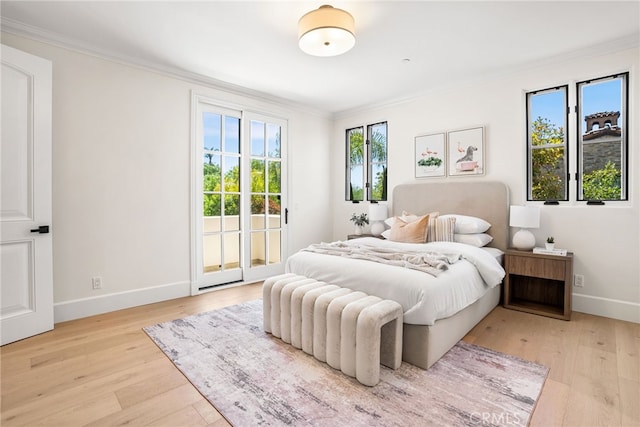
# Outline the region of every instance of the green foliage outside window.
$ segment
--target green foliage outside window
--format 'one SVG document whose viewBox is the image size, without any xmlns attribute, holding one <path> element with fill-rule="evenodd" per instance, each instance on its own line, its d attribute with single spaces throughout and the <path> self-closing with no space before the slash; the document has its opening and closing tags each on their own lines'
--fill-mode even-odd
<svg viewBox="0 0 640 427">
<path fill-rule="evenodd" d="M 384 133 L 377 131 L 375 128 L 371 134 L 371 155 L 372 169 L 376 170 L 375 175 L 372 179 L 372 190 L 370 200 L 381 201 L 387 200 L 387 196 L 386 192 L 387 188 L 387 146 L 386 123 L 384 125 Z"/>
<path fill-rule="evenodd" d="M 563 128 L 554 126 L 547 118 L 538 117 L 532 124 L 531 133 L 531 140 L 532 194 L 532 200 L 564 200 L 566 197 L 566 184 L 565 180 L 566 174 L 564 163 L 564 158 L 565 154 L 564 143 L 565 137 Z"/>
<path fill-rule="evenodd" d="M 621 172 L 612 161 L 608 161 L 603 169 L 596 170 L 589 173 L 584 174 L 582 183 L 584 199 L 589 200 L 619 200 L 621 197 Z"/>
<path fill-rule="evenodd" d="M 203 168 L 203 191 L 207 193 L 203 199 L 203 216 L 220 216 L 221 212 L 222 200 L 220 195 L 222 174 L 220 165 L 204 163 Z M 230 169 L 224 176 L 225 192 L 238 194 L 225 194 L 225 215 L 239 215 L 240 210 L 239 181 L 240 168 L 237 166 Z M 265 161 L 252 159 L 251 187 L 259 192 L 265 192 Z M 274 161 L 270 163 L 268 178 L 268 188 L 270 192 L 279 194 L 281 183 L 280 162 Z M 259 198 L 252 198 L 252 213 L 265 213 L 265 206 L 264 197 Z M 269 197 L 269 214 L 280 214 L 281 208 L 277 198 Z"/>
<path fill-rule="evenodd" d="M 362 128 L 356 128 L 351 130 L 348 132 L 349 138 L 349 156 L 350 176 L 348 200 L 357 201 L 363 201 L 365 197 L 364 192 L 364 187 L 357 184 L 362 183 L 365 154 L 364 147 L 364 137 Z"/>
<path fill-rule="evenodd" d="M 377 200 L 375 201 L 387 200 L 387 146 L 386 123 L 370 126 L 373 127 L 370 144 L 371 154 L 371 166 L 373 176 L 370 200 Z M 349 145 L 349 163 L 351 178 L 350 176 L 348 200 L 357 201 L 365 201 L 365 191 L 364 186 L 360 185 L 365 179 L 365 160 L 366 156 L 364 139 L 363 128 L 355 128 L 348 131 Z M 377 130 L 378 127 L 384 127 L 384 133 Z"/>
</svg>

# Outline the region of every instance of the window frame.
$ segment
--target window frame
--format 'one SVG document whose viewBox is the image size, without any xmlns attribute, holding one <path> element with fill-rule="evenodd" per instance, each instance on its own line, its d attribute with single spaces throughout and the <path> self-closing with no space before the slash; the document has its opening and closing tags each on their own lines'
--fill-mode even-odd
<svg viewBox="0 0 640 427">
<path fill-rule="evenodd" d="M 569 118 L 569 84 L 557 86 L 526 92 L 525 96 L 526 100 L 526 119 L 527 127 L 526 131 L 527 163 L 527 201 L 536 202 L 543 202 L 546 204 L 556 204 L 562 201 L 563 202 L 569 201 L 570 175 L 570 146 L 568 126 L 570 121 Z M 565 123 L 564 130 L 564 143 L 562 146 L 564 149 L 564 162 L 565 175 L 564 198 L 542 200 L 533 198 L 533 152 L 531 122 L 531 96 L 549 93 L 560 90 L 564 90 L 564 119 Z M 552 147 L 560 147 L 553 145 L 537 146 L 536 150 Z"/>
<path fill-rule="evenodd" d="M 524 91 L 524 101 L 526 112 L 525 121 L 526 125 L 525 134 L 526 158 L 526 179 L 525 197 L 527 202 L 540 203 L 547 205 L 571 204 L 602 205 L 608 204 L 617 205 L 628 203 L 631 199 L 630 188 L 631 165 L 629 156 L 630 148 L 630 127 L 629 117 L 631 117 L 629 70 L 617 72 L 613 74 L 584 79 L 580 81 L 570 80 L 566 84 L 540 89 Z M 610 199 L 588 199 L 583 197 L 582 178 L 583 147 L 582 124 L 584 120 L 583 103 L 580 92 L 582 84 L 602 81 L 622 77 L 620 122 L 622 120 L 621 149 L 621 168 L 622 175 L 620 179 L 621 193 L 620 198 Z M 555 200 L 534 199 L 532 188 L 533 180 L 531 140 L 531 105 L 530 96 L 563 87 L 567 87 L 565 99 L 567 105 L 566 114 L 565 144 L 566 178 L 565 199 Z M 575 179 L 575 184 L 570 182 Z"/>
<path fill-rule="evenodd" d="M 576 179 L 576 201 L 589 204 L 600 205 L 606 202 L 624 202 L 629 200 L 629 88 L 629 71 L 606 76 L 583 80 L 575 83 L 576 99 L 576 154 L 577 160 L 575 177 Z M 584 198 L 583 189 L 583 156 L 584 152 L 583 145 L 584 143 L 582 129 L 582 123 L 584 119 L 584 115 L 581 102 L 582 96 L 581 86 L 609 80 L 617 79 L 622 78 L 621 87 L 621 107 L 620 117 L 623 123 L 621 130 L 621 148 L 620 169 L 622 174 L 620 182 L 621 188 L 621 197 L 618 199 L 590 199 Z"/>
<path fill-rule="evenodd" d="M 388 121 L 382 121 L 369 124 L 351 127 L 345 130 L 345 145 L 346 149 L 345 164 L 345 200 L 354 203 L 358 203 L 366 201 L 375 202 L 387 201 L 388 180 L 384 179 L 382 194 L 380 198 L 373 198 L 373 180 L 375 179 L 373 170 L 374 164 L 372 160 L 372 138 L 374 128 L 384 124 L 385 133 L 384 162 L 376 161 L 374 165 L 383 165 L 383 173 L 388 173 Z M 350 133 L 359 129 L 363 137 L 362 177 L 363 187 L 363 195 L 362 199 L 352 200 L 351 183 L 352 183 L 351 142 Z"/>
</svg>

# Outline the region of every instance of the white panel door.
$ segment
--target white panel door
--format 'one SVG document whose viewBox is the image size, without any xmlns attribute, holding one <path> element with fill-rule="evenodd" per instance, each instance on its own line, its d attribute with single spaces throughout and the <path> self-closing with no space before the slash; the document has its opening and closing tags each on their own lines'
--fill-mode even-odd
<svg viewBox="0 0 640 427">
<path fill-rule="evenodd" d="M 52 67 L 51 62 L 6 46 L 2 45 L 1 95 L 0 190 L 0 258 L 1 266 L 0 289 L 0 341 L 2 345 L 53 329 L 52 235 L 50 231 L 51 223 L 51 151 Z"/>
</svg>

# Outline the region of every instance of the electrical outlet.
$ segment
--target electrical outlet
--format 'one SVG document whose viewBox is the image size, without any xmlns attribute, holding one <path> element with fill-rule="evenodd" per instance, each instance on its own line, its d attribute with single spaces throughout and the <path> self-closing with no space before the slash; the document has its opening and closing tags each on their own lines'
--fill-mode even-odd
<svg viewBox="0 0 640 427">
<path fill-rule="evenodd" d="M 574 286 L 577 287 L 584 287 L 584 277 L 585 276 L 576 274 L 575 276 L 574 274 Z"/>
<path fill-rule="evenodd" d="M 92 280 L 92 287 L 94 290 L 101 289 L 102 289 L 102 277 L 96 276 L 97 277 L 92 277 L 91 282 Z"/>
</svg>

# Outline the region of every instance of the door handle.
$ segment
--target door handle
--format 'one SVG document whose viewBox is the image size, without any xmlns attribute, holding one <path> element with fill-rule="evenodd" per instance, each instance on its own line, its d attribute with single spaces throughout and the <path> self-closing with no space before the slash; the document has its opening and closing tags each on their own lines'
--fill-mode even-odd
<svg viewBox="0 0 640 427">
<path fill-rule="evenodd" d="M 36 232 L 41 234 L 45 234 L 49 233 L 49 226 L 47 225 L 43 225 L 45 226 L 39 226 L 38 228 L 29 230 L 32 232 Z"/>
</svg>

